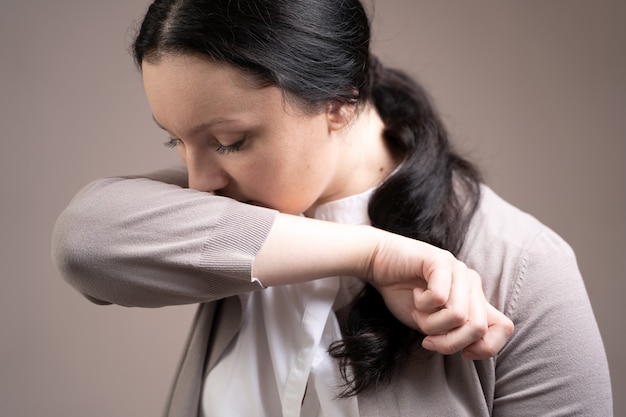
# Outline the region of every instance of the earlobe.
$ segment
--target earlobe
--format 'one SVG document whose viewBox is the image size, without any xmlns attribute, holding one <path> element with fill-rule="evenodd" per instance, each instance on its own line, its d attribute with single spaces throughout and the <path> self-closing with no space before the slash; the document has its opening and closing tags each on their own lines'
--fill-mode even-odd
<svg viewBox="0 0 626 417">
<path fill-rule="evenodd" d="M 342 129 L 351 122 L 355 112 L 355 105 L 353 104 L 343 103 L 339 101 L 335 100 L 328 103 L 326 110 L 327 121 L 330 131 L 338 131 Z"/>
</svg>

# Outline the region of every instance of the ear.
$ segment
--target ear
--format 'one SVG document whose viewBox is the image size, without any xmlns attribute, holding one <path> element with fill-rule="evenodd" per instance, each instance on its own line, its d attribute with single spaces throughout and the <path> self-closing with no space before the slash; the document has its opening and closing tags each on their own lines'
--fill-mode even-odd
<svg viewBox="0 0 626 417">
<path fill-rule="evenodd" d="M 355 104 L 344 103 L 336 100 L 333 100 L 327 104 L 326 111 L 326 115 L 329 131 L 339 131 L 348 125 L 352 120 L 355 114 Z"/>
</svg>

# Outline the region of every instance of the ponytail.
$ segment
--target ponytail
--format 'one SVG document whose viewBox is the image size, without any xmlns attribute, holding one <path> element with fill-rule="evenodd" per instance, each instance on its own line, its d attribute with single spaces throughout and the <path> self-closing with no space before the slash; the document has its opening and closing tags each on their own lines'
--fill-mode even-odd
<svg viewBox="0 0 626 417">
<path fill-rule="evenodd" d="M 369 61 L 369 87 L 371 98 L 385 125 L 384 138 L 392 151 L 403 157 L 402 165 L 374 193 L 369 204 L 368 211 L 372 226 L 408 237 L 424 241 L 457 254 L 461 250 L 468 225 L 480 199 L 480 176 L 476 169 L 452 150 L 447 133 L 426 91 L 413 79 L 399 70 L 384 68 L 374 56 Z M 329 350 L 330 355 L 339 360 L 342 375 L 346 383 L 343 396 L 355 395 L 370 387 L 389 382 L 398 367 L 407 360 L 411 351 L 424 336 L 401 324 L 388 310 L 380 294 L 368 284 L 340 316 L 344 339 L 332 344 Z"/>
</svg>

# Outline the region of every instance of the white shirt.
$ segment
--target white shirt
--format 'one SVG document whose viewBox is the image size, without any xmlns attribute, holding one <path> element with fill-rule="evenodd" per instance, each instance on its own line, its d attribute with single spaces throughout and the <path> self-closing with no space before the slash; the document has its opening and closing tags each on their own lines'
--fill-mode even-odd
<svg viewBox="0 0 626 417">
<path fill-rule="evenodd" d="M 243 309 L 243 321 L 236 339 L 206 378 L 203 389 L 202 412 L 204 417 L 248 417 L 252 416 L 283 417 L 359 417 L 357 398 L 338 399 L 343 382 L 337 363 L 326 353 L 331 342 L 342 339 L 335 313 L 337 309 L 347 304 L 363 287 L 362 281 L 352 277 L 331 277 L 300 284 L 271 287 L 264 290 L 240 295 Z M 366 209 L 374 188 L 363 193 L 327 203 L 317 208 L 314 218 L 336 222 L 354 224 L 370 224 Z"/>
</svg>

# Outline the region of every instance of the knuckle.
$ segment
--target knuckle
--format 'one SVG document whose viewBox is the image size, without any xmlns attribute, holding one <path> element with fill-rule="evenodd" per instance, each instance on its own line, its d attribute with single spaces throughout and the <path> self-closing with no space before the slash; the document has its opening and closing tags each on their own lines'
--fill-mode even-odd
<svg viewBox="0 0 626 417">
<path fill-rule="evenodd" d="M 447 298 L 445 294 L 439 293 L 432 291 L 430 291 L 430 295 L 432 302 L 435 306 L 442 306 L 447 302 Z"/>
<path fill-rule="evenodd" d="M 493 357 L 497 354 L 498 350 L 495 347 L 488 344 L 484 344 L 481 354 L 482 357 L 487 358 Z"/>
<path fill-rule="evenodd" d="M 472 282 L 477 284 L 481 284 L 482 282 L 481 278 L 477 271 L 476 271 L 472 269 L 468 269 L 468 279 Z"/>
<path fill-rule="evenodd" d="M 467 323 L 467 315 L 461 311 L 449 309 L 447 313 L 447 317 L 446 318 L 448 323 L 449 323 L 455 327 L 459 327 Z"/>
<path fill-rule="evenodd" d="M 488 327 L 486 326 L 476 326 L 473 330 L 473 335 L 477 340 L 480 339 L 484 338 L 487 335 L 488 331 Z"/>
<path fill-rule="evenodd" d="M 452 263 L 456 262 L 456 259 L 453 254 L 449 251 L 445 249 L 443 249 L 437 248 L 436 252 L 433 257 L 435 259 L 440 263 L 452 264 Z"/>
<path fill-rule="evenodd" d="M 470 336 L 476 340 L 482 339 L 487 333 L 488 332 L 488 328 L 486 324 L 487 323 L 475 322 L 471 322 L 471 321 L 467 324 L 468 328 L 468 332 Z"/>
</svg>

